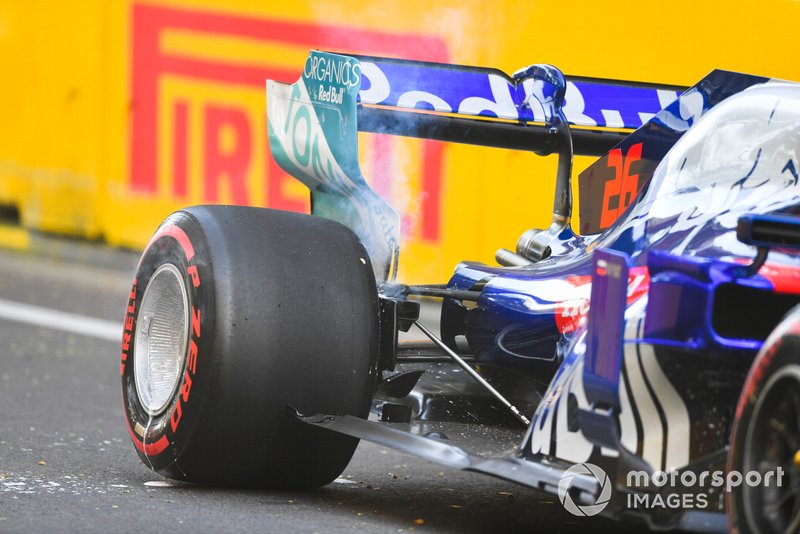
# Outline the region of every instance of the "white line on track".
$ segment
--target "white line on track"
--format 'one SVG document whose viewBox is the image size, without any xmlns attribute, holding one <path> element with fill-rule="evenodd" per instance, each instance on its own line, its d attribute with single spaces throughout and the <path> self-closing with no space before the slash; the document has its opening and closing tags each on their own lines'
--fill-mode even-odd
<svg viewBox="0 0 800 534">
<path fill-rule="evenodd" d="M 0 299 L 0 319 L 2 319 L 59 330 L 110 341 L 120 342 L 122 337 L 122 324 L 114 322 L 76 314 Z"/>
</svg>

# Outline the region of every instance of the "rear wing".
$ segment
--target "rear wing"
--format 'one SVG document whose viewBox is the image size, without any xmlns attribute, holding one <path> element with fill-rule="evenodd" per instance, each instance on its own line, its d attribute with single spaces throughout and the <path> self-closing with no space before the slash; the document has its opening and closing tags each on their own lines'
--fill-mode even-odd
<svg viewBox="0 0 800 534">
<path fill-rule="evenodd" d="M 358 127 L 360 131 L 401 135 L 503 148 L 551 153 L 557 149 L 557 139 L 548 124 L 548 112 L 543 101 L 549 97 L 542 92 L 554 89 L 538 78 L 549 66 L 533 65 L 520 70 L 510 76 L 496 69 L 361 56 L 354 56 L 361 65 L 361 89 L 359 93 Z M 580 77 L 564 76 L 563 113 L 572 130 L 574 153 L 578 155 L 601 155 L 621 141 L 627 134 L 643 125 L 659 111 L 674 101 L 685 88 L 672 86 Z"/>
<path fill-rule="evenodd" d="M 370 189 L 358 166 L 357 131 L 383 133 L 531 151 L 541 155 L 558 153 L 559 163 L 551 228 L 528 235 L 526 250 L 543 258 L 550 252 L 547 243 L 568 228 L 572 210 L 572 154 L 597 155 L 607 152 L 677 99 L 681 88 L 566 76 L 550 65 L 531 65 L 509 76 L 495 69 L 490 69 L 370 57 L 349 56 L 313 51 L 308 55 L 300 81 L 290 85 L 267 80 L 268 131 L 272 155 L 280 166 L 311 189 L 312 213 L 346 224 L 360 237 L 370 256 L 377 281 L 394 279 L 399 255 L 400 219 L 395 211 Z"/>
</svg>

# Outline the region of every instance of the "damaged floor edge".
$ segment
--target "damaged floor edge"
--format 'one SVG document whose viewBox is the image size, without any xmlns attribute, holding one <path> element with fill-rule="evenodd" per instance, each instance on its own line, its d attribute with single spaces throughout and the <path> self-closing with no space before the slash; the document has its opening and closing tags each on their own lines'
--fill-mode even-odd
<svg viewBox="0 0 800 534">
<path fill-rule="evenodd" d="M 122 325 L 119 323 L 71 313 L 0 299 L 0 319 L 64 331 L 103 340 L 119 342 L 122 336 Z"/>
</svg>

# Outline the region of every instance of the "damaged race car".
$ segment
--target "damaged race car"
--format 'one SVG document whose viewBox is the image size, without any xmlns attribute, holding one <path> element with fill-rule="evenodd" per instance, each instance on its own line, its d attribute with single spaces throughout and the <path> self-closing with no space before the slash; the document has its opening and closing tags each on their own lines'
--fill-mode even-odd
<svg viewBox="0 0 800 534">
<path fill-rule="evenodd" d="M 800 217 L 800 85 L 716 70 L 689 89 L 566 76 L 550 65 L 531 65 L 509 76 L 497 70 L 311 51 L 298 83 L 267 82 L 269 146 L 278 165 L 311 189 L 312 215 L 238 206 L 194 206 L 165 219 L 142 254 L 128 303 L 121 358 L 124 413 L 131 438 L 144 464 L 166 477 L 209 484 L 307 488 L 328 484 L 344 470 L 361 438 L 447 466 L 489 474 L 555 494 L 572 514 L 644 519 L 651 527 L 756 532 L 796 532 L 800 526 Z M 397 282 L 401 218 L 367 184 L 358 166 L 358 131 L 382 133 L 531 151 L 558 158 L 552 221 L 548 228 L 524 232 L 514 250 L 498 249 L 495 265 L 463 261 L 446 282 L 412 286 Z M 579 175 L 580 234 L 572 228 L 572 160 L 575 153 L 600 157 Z M 419 322 L 422 297 L 442 303 L 438 329 Z"/>
</svg>

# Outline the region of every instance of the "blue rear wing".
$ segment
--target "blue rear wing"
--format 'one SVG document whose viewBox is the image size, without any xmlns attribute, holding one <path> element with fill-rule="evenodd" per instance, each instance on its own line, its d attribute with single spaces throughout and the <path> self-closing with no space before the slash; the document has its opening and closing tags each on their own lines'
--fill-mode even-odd
<svg viewBox="0 0 800 534">
<path fill-rule="evenodd" d="M 525 68 L 510 76 L 496 69 L 391 59 L 354 56 L 361 62 L 362 84 L 358 99 L 362 104 L 421 110 L 516 121 L 524 123 L 545 122 L 544 112 L 533 97 L 536 81 L 525 75 Z M 579 126 L 635 129 L 643 125 L 659 111 L 674 101 L 683 89 L 679 87 L 566 76 L 567 86 L 564 104 L 564 111 L 570 124 Z"/>
<path fill-rule="evenodd" d="M 360 56 L 354 56 L 361 64 L 361 89 L 359 93 L 359 130 L 515 149 L 534 150 L 540 153 L 549 153 L 555 150 L 556 137 L 548 126 L 548 111 L 543 105 L 542 83 L 533 75 L 535 66 L 525 67 L 510 76 L 496 69 Z M 573 130 L 574 152 L 579 155 L 601 155 L 676 99 L 682 91 L 682 87 L 567 76 L 562 109 L 568 123 L 579 128 Z"/>
</svg>

